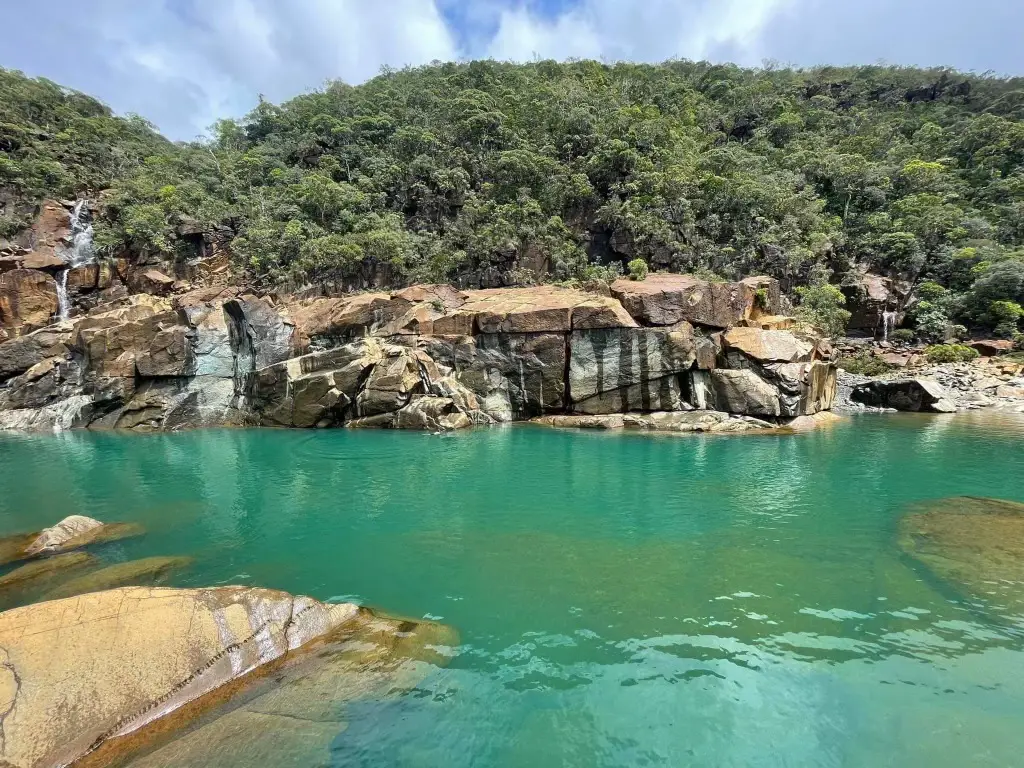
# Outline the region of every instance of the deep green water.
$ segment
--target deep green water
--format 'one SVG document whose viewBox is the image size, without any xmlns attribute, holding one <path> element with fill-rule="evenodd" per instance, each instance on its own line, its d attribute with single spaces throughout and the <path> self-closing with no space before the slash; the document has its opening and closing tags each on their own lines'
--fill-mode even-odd
<svg viewBox="0 0 1024 768">
<path fill-rule="evenodd" d="M 0 436 L 0 535 L 37 529 L 72 513 L 145 524 L 149 535 L 105 547 L 106 560 L 185 554 L 197 561 L 171 582 L 179 587 L 246 583 L 336 600 L 353 599 L 407 616 L 438 618 L 458 629 L 462 643 L 449 667 L 435 670 L 414 692 L 351 704 L 348 726 L 310 766 L 908 766 L 1021 765 L 1024 757 L 1024 618 L 966 596 L 902 554 L 896 543 L 896 523 L 908 502 L 970 493 L 1024 501 L 1024 422 L 991 424 L 961 417 L 864 416 L 824 431 L 794 436 L 629 436 L 514 427 L 447 436 L 368 431 L 201 431 L 169 435 Z"/>
</svg>

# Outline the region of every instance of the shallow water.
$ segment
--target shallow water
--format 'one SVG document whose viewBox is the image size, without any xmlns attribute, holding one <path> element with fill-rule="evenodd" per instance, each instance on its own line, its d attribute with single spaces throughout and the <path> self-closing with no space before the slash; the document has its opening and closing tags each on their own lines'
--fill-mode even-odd
<svg viewBox="0 0 1024 768">
<path fill-rule="evenodd" d="M 1024 418 L 862 416 L 818 432 L 785 436 L 650 436 L 558 431 L 524 426 L 444 436 L 368 431 L 200 431 L 167 435 L 68 434 L 38 437 L 0 436 L 0 536 L 40 528 L 72 513 L 145 524 L 149 534 L 96 549 L 107 561 L 188 554 L 195 564 L 169 577 L 174 586 L 250 583 L 333 600 L 357 600 L 397 614 L 438 619 L 458 630 L 462 643 L 448 667 L 436 669 L 414 689 L 354 701 L 328 750 L 318 745 L 294 764 L 314 766 L 946 766 L 1019 764 L 1024 747 L 1024 618 L 1005 604 L 994 604 L 934 575 L 898 548 L 900 513 L 915 501 L 974 494 L 1024 501 Z"/>
</svg>

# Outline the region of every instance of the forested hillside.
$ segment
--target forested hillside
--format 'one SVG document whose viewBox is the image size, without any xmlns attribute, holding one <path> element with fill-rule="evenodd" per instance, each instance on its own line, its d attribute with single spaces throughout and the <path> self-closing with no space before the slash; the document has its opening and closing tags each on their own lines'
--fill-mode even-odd
<svg viewBox="0 0 1024 768">
<path fill-rule="evenodd" d="M 118 120 L 94 100 L 4 71 L 0 84 L 0 184 L 30 196 L 107 191 L 96 243 L 110 254 L 125 249 L 188 258 L 182 227 L 228 227 L 235 235 L 231 251 L 252 280 L 269 286 L 459 280 L 470 286 L 603 277 L 640 258 L 652 269 L 710 273 L 730 278 L 763 272 L 779 278 L 785 288 L 845 280 L 863 267 L 919 286 L 914 318 L 924 335 L 937 335 L 951 320 L 1011 335 L 1018 330 L 1024 299 L 1024 80 L 892 67 L 751 70 L 683 61 L 656 65 L 539 62 L 519 65 L 482 61 L 387 72 L 357 88 L 337 83 L 279 106 L 263 101 L 243 120 L 218 122 L 209 143 L 167 145 L 139 119 Z"/>
</svg>

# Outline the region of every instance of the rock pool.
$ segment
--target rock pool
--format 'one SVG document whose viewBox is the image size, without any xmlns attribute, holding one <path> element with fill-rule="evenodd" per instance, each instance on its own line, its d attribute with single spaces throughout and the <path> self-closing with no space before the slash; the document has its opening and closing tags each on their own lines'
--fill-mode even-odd
<svg viewBox="0 0 1024 768">
<path fill-rule="evenodd" d="M 394 614 L 439 620 L 459 633 L 453 657 L 404 686 L 371 686 L 343 706 L 339 719 L 302 721 L 285 764 L 279 750 L 266 756 L 274 765 L 317 766 L 917 766 L 1010 765 L 1024 755 L 1024 591 L 1002 548 L 990 575 L 972 537 L 967 567 L 944 568 L 933 539 L 922 557 L 907 543 L 909 514 L 954 538 L 960 528 L 945 522 L 952 497 L 988 497 L 1024 503 L 1024 417 L 899 415 L 859 417 L 800 435 L 660 436 L 562 431 L 532 426 L 484 429 L 444 436 L 368 431 L 217 430 L 147 435 L 70 433 L 46 436 L 0 435 L 0 537 L 38 530 L 72 514 L 142 524 L 146 534 L 89 548 L 105 566 L 153 557 L 191 557 L 189 565 L 161 573 L 159 583 L 172 586 L 255 585 L 332 601 L 354 600 Z M 204 740 L 191 734 L 180 749 L 138 756 L 136 765 L 186 766 L 201 757 L 212 768 L 239 764 L 222 740 Z M 32 598 L 32 592 L 7 591 L 7 605 Z"/>
</svg>

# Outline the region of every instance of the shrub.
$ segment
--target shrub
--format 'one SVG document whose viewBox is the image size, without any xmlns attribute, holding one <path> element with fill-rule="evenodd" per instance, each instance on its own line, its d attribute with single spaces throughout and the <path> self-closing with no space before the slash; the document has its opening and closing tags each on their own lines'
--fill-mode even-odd
<svg viewBox="0 0 1024 768">
<path fill-rule="evenodd" d="M 648 264 L 642 259 L 634 259 L 628 263 L 627 268 L 630 279 L 636 281 L 642 281 L 648 276 Z"/>
<path fill-rule="evenodd" d="M 880 358 L 872 356 L 869 352 L 861 352 L 853 356 L 840 358 L 838 362 L 839 367 L 851 374 L 870 376 L 879 376 L 894 370 L 895 366 L 890 365 Z"/>
<path fill-rule="evenodd" d="M 763 288 L 760 288 L 755 290 L 754 300 L 755 306 L 762 310 L 766 311 L 769 309 L 770 301 L 767 289 Z"/>
<path fill-rule="evenodd" d="M 798 288 L 796 292 L 800 299 L 800 305 L 797 311 L 798 318 L 820 329 L 830 337 L 843 336 L 852 313 L 842 308 L 847 302 L 839 287 L 826 283 Z"/>
<path fill-rule="evenodd" d="M 893 331 L 889 336 L 890 340 L 896 343 L 903 344 L 912 344 L 915 338 L 915 334 L 913 330 L 905 328 L 901 328 Z"/>
<path fill-rule="evenodd" d="M 927 301 L 921 301 L 914 310 L 917 333 L 926 341 L 939 342 L 946 339 L 950 329 L 951 321 L 947 313 L 942 307 Z"/>
<path fill-rule="evenodd" d="M 979 357 L 979 352 L 972 348 L 963 345 L 955 344 L 940 344 L 930 346 L 925 350 L 925 354 L 929 361 L 935 363 L 942 363 L 965 362 L 972 360 Z"/>
</svg>

